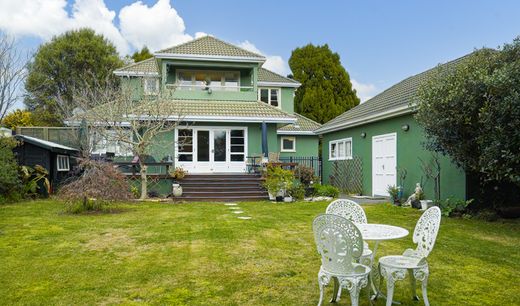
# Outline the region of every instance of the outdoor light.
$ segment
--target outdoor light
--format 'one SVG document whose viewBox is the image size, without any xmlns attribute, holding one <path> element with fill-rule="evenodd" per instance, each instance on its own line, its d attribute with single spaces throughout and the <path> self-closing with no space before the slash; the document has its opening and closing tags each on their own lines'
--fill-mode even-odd
<svg viewBox="0 0 520 306">
<path fill-rule="evenodd" d="M 405 130 L 405 132 L 409 130 L 410 128 L 411 127 L 407 124 L 403 124 L 405 125 L 401 125 L 403 126 L 401 127 L 404 132 Z"/>
<path fill-rule="evenodd" d="M 363 138 L 367 137 L 366 136 L 366 133 L 364 132 L 362 132 L 360 136 Z"/>
</svg>

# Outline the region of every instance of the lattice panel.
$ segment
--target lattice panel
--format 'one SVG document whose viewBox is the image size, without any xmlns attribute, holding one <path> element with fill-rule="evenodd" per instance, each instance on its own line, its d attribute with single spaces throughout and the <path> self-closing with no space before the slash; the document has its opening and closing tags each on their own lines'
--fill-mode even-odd
<svg viewBox="0 0 520 306">
<path fill-rule="evenodd" d="M 350 194 L 362 194 L 363 188 L 362 162 L 361 158 L 357 157 L 353 157 L 353 159 L 347 160 L 334 161 L 332 165 L 332 169 L 330 177 L 330 181 L 332 185 L 338 188 L 343 192 Z"/>
</svg>

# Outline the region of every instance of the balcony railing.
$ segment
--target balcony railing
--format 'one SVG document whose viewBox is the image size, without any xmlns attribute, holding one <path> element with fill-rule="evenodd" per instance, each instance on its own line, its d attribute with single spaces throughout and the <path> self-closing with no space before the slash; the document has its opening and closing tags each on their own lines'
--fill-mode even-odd
<svg viewBox="0 0 520 306">
<path fill-rule="evenodd" d="M 171 84 L 166 84 L 166 89 L 171 89 L 187 91 L 206 91 L 210 89 L 213 91 L 236 92 L 254 92 L 254 86 L 223 86 L 217 85 L 219 86 L 211 85 L 209 86 L 205 85 L 201 85 Z"/>
</svg>

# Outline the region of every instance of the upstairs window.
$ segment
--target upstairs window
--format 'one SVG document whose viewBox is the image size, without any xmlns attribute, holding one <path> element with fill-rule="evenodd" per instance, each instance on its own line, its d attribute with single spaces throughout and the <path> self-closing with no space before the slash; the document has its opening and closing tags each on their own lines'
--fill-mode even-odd
<svg viewBox="0 0 520 306">
<path fill-rule="evenodd" d="M 259 90 L 259 96 L 261 101 L 268 104 L 276 107 L 280 107 L 281 103 L 280 102 L 280 89 L 276 88 L 262 88 L 260 89 Z"/>
<path fill-rule="evenodd" d="M 352 157 L 352 139 L 350 138 L 345 138 L 347 139 L 342 139 L 331 141 L 329 143 L 329 160 L 340 160 L 351 159 Z"/>
<path fill-rule="evenodd" d="M 296 152 L 296 141 L 295 137 L 281 137 L 281 152 Z"/>
<path fill-rule="evenodd" d="M 180 90 L 204 90 L 210 88 L 213 90 L 228 91 L 239 91 L 240 87 L 240 72 L 236 71 L 225 71 L 203 70 L 187 70 L 179 69 L 177 72 L 177 84 Z"/>
<path fill-rule="evenodd" d="M 145 78 L 144 81 L 144 91 L 145 95 L 154 95 L 158 94 L 159 90 L 159 80 L 156 78 Z"/>
</svg>

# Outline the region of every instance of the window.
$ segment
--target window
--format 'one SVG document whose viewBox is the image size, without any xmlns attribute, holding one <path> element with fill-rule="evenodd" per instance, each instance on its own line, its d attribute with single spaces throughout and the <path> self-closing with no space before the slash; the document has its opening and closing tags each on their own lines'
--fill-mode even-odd
<svg viewBox="0 0 520 306">
<path fill-rule="evenodd" d="M 193 161 L 193 130 L 191 129 L 182 129 L 178 131 L 177 148 L 178 146 L 178 160 L 181 161 L 189 162 Z"/>
<path fill-rule="evenodd" d="M 213 90 L 234 91 L 238 91 L 240 88 L 240 72 L 236 71 L 227 71 L 205 70 L 187 70 L 179 69 L 177 73 L 178 86 L 180 90 L 203 90 L 210 88 Z"/>
<path fill-rule="evenodd" d="M 156 78 L 145 78 L 144 81 L 144 91 L 145 95 L 154 95 L 158 94 L 159 90 L 159 80 Z"/>
<path fill-rule="evenodd" d="M 348 138 L 344 139 L 336 140 L 329 142 L 329 160 L 340 160 L 351 159 L 352 157 L 352 138 Z"/>
<path fill-rule="evenodd" d="M 133 156 L 131 145 L 127 142 L 123 141 L 123 137 L 131 138 L 132 134 L 131 130 L 114 130 L 108 129 L 103 131 L 91 131 L 90 137 L 91 142 L 92 154 L 98 154 L 102 155 L 108 153 L 112 153 L 116 156 Z"/>
<path fill-rule="evenodd" d="M 245 130 L 231 130 L 230 133 L 231 138 L 230 143 L 230 147 L 231 153 L 230 158 L 232 162 L 243 162 L 245 159 Z"/>
<path fill-rule="evenodd" d="M 273 106 L 278 107 L 281 105 L 280 100 L 280 89 L 274 88 L 262 88 L 260 89 L 259 90 L 259 94 L 260 100 L 264 102 Z"/>
<path fill-rule="evenodd" d="M 70 156 L 62 155 L 57 155 L 57 170 L 60 171 L 68 171 L 70 170 L 69 157 Z"/>
<path fill-rule="evenodd" d="M 296 150 L 296 142 L 295 137 L 281 137 L 281 152 L 295 152 Z"/>
</svg>

